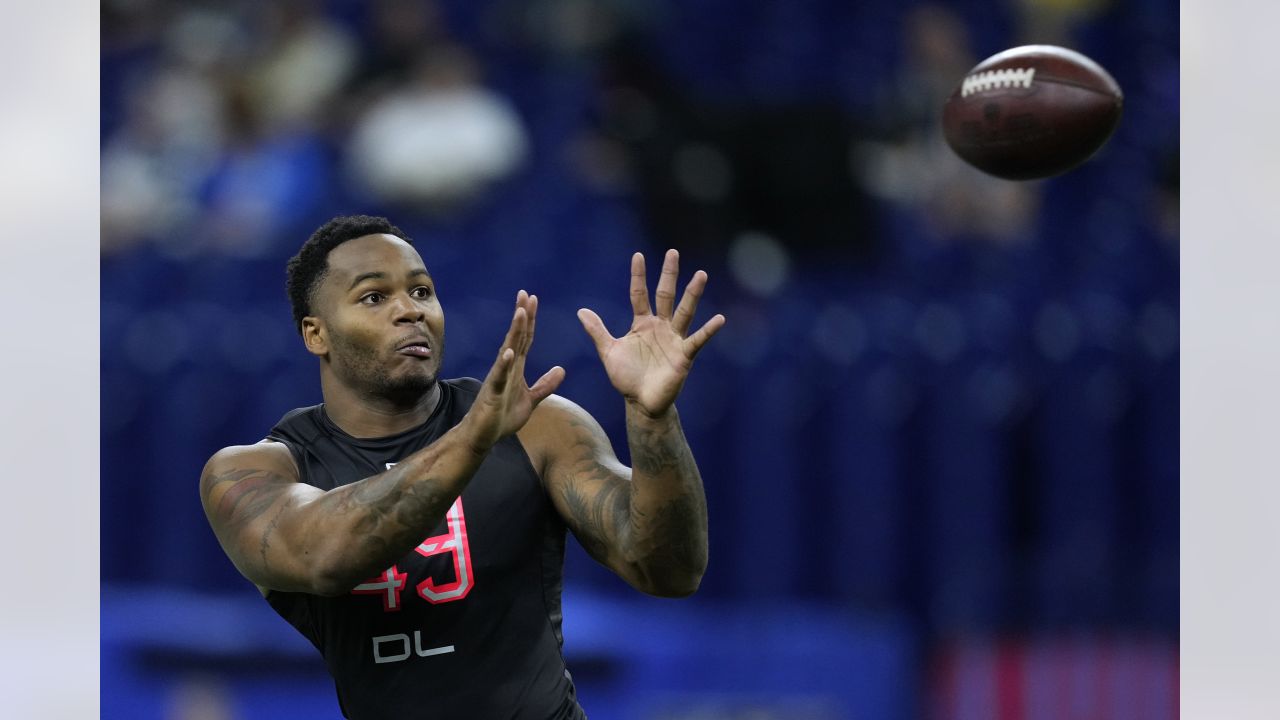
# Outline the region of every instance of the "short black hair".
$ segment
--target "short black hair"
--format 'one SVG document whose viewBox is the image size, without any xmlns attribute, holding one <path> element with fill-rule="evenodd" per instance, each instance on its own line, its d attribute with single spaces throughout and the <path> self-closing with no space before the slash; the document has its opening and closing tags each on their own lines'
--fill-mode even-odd
<svg viewBox="0 0 1280 720">
<path fill-rule="evenodd" d="M 295 326 L 301 335 L 303 319 L 312 314 L 312 302 L 314 293 L 328 272 L 328 256 L 334 248 L 349 240 L 373 234 L 391 234 L 411 244 L 412 240 L 400 229 L 383 217 L 364 215 L 336 216 L 317 229 L 288 262 L 286 269 L 286 288 L 291 306 Z"/>
</svg>

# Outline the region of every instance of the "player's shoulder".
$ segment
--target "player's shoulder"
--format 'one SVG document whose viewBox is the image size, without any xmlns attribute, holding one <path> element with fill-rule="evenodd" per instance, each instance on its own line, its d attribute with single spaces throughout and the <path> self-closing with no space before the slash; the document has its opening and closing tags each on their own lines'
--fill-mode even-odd
<svg viewBox="0 0 1280 720">
<path fill-rule="evenodd" d="M 530 435 L 549 445 L 566 444 L 572 445 L 581 440 L 583 436 L 598 438 L 604 434 L 598 421 L 584 408 L 575 402 L 561 395 L 553 394 L 542 401 L 534 411 L 526 427 L 530 429 Z"/>
<path fill-rule="evenodd" d="M 565 422 L 575 418 L 591 418 L 590 413 L 577 403 L 561 395 L 553 393 L 544 399 L 535 410 L 531 419 L 538 419 L 548 423 Z"/>
<path fill-rule="evenodd" d="M 213 454 L 205 465 L 205 474 L 218 474 L 240 470 L 256 470 L 269 471 L 287 478 L 297 479 L 298 474 L 295 462 L 287 446 L 283 443 L 268 438 L 250 445 L 236 445 L 224 447 Z"/>
<path fill-rule="evenodd" d="M 207 508 L 214 506 L 230 487 L 242 481 L 251 481 L 256 484 L 293 485 L 300 481 L 298 470 L 288 450 L 280 443 L 268 440 L 251 445 L 226 446 L 215 453 L 206 464 L 200 476 L 199 491 L 202 504 Z"/>
</svg>

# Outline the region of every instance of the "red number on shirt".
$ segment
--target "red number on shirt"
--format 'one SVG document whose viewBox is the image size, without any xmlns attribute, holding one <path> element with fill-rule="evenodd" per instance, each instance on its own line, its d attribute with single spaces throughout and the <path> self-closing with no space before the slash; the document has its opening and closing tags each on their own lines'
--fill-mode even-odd
<svg viewBox="0 0 1280 720">
<path fill-rule="evenodd" d="M 427 538 L 415 550 L 425 557 L 447 553 L 451 555 L 455 573 L 455 581 L 437 585 L 433 579 L 429 577 L 417 585 L 418 594 L 430 603 L 437 604 L 459 600 L 465 597 L 473 587 L 472 565 L 461 497 L 458 497 L 446 515 L 447 530 L 445 534 Z"/>
<path fill-rule="evenodd" d="M 397 567 L 393 565 L 381 574 L 358 585 L 351 592 L 355 594 L 365 594 L 382 595 L 384 611 L 391 612 L 401 610 L 400 594 L 406 582 L 407 574 L 398 572 Z"/>
<path fill-rule="evenodd" d="M 417 546 L 414 550 L 425 557 L 448 553 L 452 556 L 455 580 L 438 585 L 429 577 L 417 585 L 417 593 L 432 605 L 464 599 L 474 585 L 472 565 L 461 497 L 458 496 L 446 515 L 447 529 L 445 534 L 429 537 Z M 355 587 L 351 592 L 355 594 L 381 594 L 385 612 L 397 611 L 401 608 L 400 595 L 406 582 L 407 573 L 401 573 L 395 565 L 380 574 Z M 387 469 L 393 467 L 395 463 L 387 463 Z"/>
</svg>

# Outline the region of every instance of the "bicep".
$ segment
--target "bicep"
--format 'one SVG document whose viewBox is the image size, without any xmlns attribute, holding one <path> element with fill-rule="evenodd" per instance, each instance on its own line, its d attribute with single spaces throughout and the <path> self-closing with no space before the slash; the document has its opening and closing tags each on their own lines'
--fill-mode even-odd
<svg viewBox="0 0 1280 720">
<path fill-rule="evenodd" d="M 297 472 L 290 458 L 281 458 L 278 451 L 260 446 L 226 449 L 215 455 L 206 466 L 200 482 L 200 494 L 206 515 L 220 543 L 232 561 L 244 576 L 262 587 L 285 590 L 305 588 L 307 573 L 297 554 L 290 549 L 294 523 L 289 522 L 292 513 L 322 493 L 319 489 L 298 482 Z"/>
</svg>

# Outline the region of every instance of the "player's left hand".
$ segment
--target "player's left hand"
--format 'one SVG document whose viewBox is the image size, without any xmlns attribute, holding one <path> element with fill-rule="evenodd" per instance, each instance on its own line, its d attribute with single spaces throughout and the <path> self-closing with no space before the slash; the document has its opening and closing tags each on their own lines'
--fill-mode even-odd
<svg viewBox="0 0 1280 720">
<path fill-rule="evenodd" d="M 644 255 L 637 253 L 632 256 L 630 294 L 634 317 L 630 330 L 620 338 L 612 337 L 595 311 L 583 308 L 576 314 L 594 343 L 611 383 L 624 396 L 625 400 L 650 417 L 662 416 L 672 406 L 686 379 L 695 356 L 725 323 L 724 315 L 717 314 L 691 335 L 688 331 L 707 282 L 707 274 L 701 270 L 695 272 L 677 306 L 675 300 L 679 258 L 677 250 L 667 250 L 656 290 L 656 313 L 651 309 L 647 287 Z"/>
</svg>

